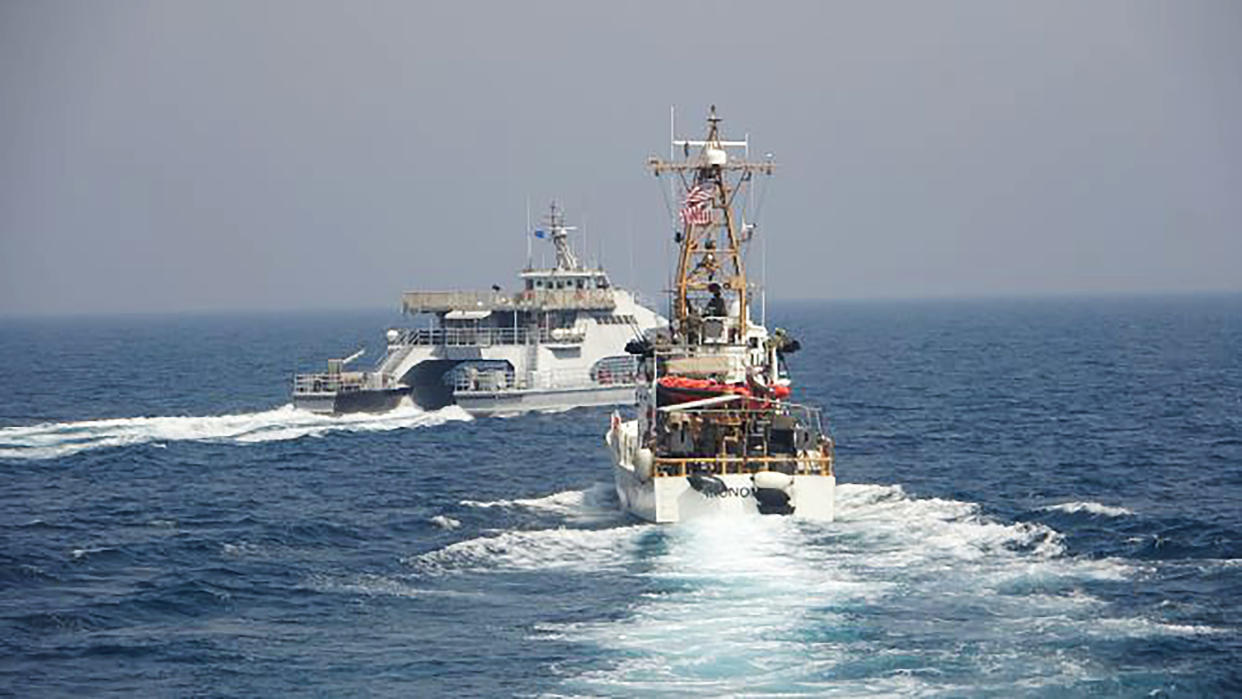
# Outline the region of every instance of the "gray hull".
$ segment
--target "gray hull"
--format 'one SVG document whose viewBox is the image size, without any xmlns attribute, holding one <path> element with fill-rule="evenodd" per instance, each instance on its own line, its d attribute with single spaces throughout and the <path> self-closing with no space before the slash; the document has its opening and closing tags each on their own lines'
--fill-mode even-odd
<svg viewBox="0 0 1242 699">
<path fill-rule="evenodd" d="M 501 416 L 533 411 L 560 411 L 578 407 L 599 406 L 633 405 L 635 401 L 635 384 L 616 384 L 605 386 L 595 385 L 583 387 L 551 389 L 485 391 L 458 391 L 454 393 L 455 402 L 466 411 L 477 416 Z"/>
<path fill-rule="evenodd" d="M 402 399 L 410 395 L 409 389 L 405 388 L 391 389 L 363 390 L 340 393 L 296 394 L 292 400 L 295 408 L 321 414 L 366 413 L 378 413 L 390 411 L 398 406 Z"/>
</svg>

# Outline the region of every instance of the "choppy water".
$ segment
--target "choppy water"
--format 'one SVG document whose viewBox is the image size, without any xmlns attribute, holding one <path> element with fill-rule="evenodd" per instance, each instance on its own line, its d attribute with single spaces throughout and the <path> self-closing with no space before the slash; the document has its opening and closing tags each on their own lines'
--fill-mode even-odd
<svg viewBox="0 0 1242 699">
<path fill-rule="evenodd" d="M 0 321 L 0 499 L 0 693 L 269 694 L 838 695 L 1223 695 L 1242 690 L 1242 297 L 786 305 L 772 315 L 805 342 L 790 362 L 801 399 L 827 407 L 839 444 L 838 521 L 827 525 L 773 517 L 653 527 L 619 515 L 601 440 L 608 412 L 597 410 L 474 421 L 455 407 L 428 413 L 409 406 L 382 416 L 318 417 L 286 407 L 287 376 L 298 366 L 378 339 L 390 316 L 370 314 Z"/>
</svg>

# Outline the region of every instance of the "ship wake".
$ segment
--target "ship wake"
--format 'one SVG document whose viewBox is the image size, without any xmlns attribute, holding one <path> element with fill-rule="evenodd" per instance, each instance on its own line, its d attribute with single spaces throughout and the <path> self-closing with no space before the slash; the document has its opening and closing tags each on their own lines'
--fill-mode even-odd
<svg viewBox="0 0 1242 699">
<path fill-rule="evenodd" d="M 166 416 L 117 418 L 0 428 L 0 459 L 40 460 L 58 458 L 89 450 L 149 444 L 158 446 L 177 441 L 209 441 L 245 444 L 290 440 L 336 432 L 378 432 L 432 426 L 448 422 L 472 419 L 456 405 L 429 412 L 407 402 L 389 412 L 375 414 L 358 413 L 335 416 L 322 415 L 296 409 L 291 404 L 261 412 L 208 416 Z"/>
<path fill-rule="evenodd" d="M 564 510 L 559 526 L 486 533 L 407 559 L 417 578 L 451 578 L 498 575 L 584 577 L 557 587 L 599 583 L 600 575 L 617 578 L 610 585 L 633 591 L 626 609 L 595 619 L 548 621 L 534 626 L 534 640 L 585 645 L 592 660 L 560 668 L 570 693 L 595 694 L 719 695 L 752 692 L 846 695 L 1007 690 L 1017 687 L 1066 690 L 1116 680 L 1116 667 L 1086 650 L 1102 640 L 1184 636 L 1213 632 L 1164 620 L 1158 613 L 1110 604 L 1108 590 L 1132 584 L 1146 572 L 1130 561 L 1078 557 L 1067 550 L 1060 533 L 1041 522 L 1006 522 L 986 515 L 976 503 L 910 496 L 900 486 L 845 484 L 838 486 L 837 522 L 825 523 L 778 517 L 702 519 L 665 527 L 643 524 L 583 528 L 576 514 L 597 488 L 535 500 L 488 503 L 492 510 L 517 507 Z"/>
</svg>

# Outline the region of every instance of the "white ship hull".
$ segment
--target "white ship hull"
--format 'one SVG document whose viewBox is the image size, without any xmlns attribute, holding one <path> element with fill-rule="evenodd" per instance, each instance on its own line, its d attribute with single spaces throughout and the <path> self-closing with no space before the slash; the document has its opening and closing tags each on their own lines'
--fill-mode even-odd
<svg viewBox="0 0 1242 699">
<path fill-rule="evenodd" d="M 693 476 L 641 474 L 635 464 L 638 459 L 637 420 L 618 424 L 605 435 L 614 461 L 614 480 L 622 508 L 637 517 L 653 523 L 672 523 L 701 517 L 755 515 L 764 514 L 759 488 L 750 474 L 723 474 L 697 478 Z M 790 476 L 792 484 L 785 490 L 792 516 L 831 522 L 834 517 L 835 477 L 831 475 L 809 474 Z"/>
</svg>

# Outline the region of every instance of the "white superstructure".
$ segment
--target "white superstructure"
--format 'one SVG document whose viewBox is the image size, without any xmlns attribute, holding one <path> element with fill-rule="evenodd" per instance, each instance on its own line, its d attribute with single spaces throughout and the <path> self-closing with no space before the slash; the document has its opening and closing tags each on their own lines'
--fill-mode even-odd
<svg viewBox="0 0 1242 699">
<path fill-rule="evenodd" d="M 386 354 L 370 372 L 344 372 L 343 361 L 329 364 L 328 373 L 299 375 L 295 381 L 294 404 L 320 413 L 386 410 L 408 394 L 418 404 L 432 409 L 454 402 L 475 415 L 505 415 L 531 410 L 561 410 L 582 406 L 632 404 L 635 400 L 636 359 L 623 350 L 628 342 L 667 321 L 638 301 L 632 292 L 615 287 L 602 267 L 590 268 L 580 264 L 567 239 L 573 228 L 566 226 L 555 204 L 537 235 L 552 242 L 557 256 L 554 267 L 521 271 L 519 291 L 416 291 L 403 294 L 403 312 L 416 318 L 416 327 L 388 330 Z"/>
</svg>

